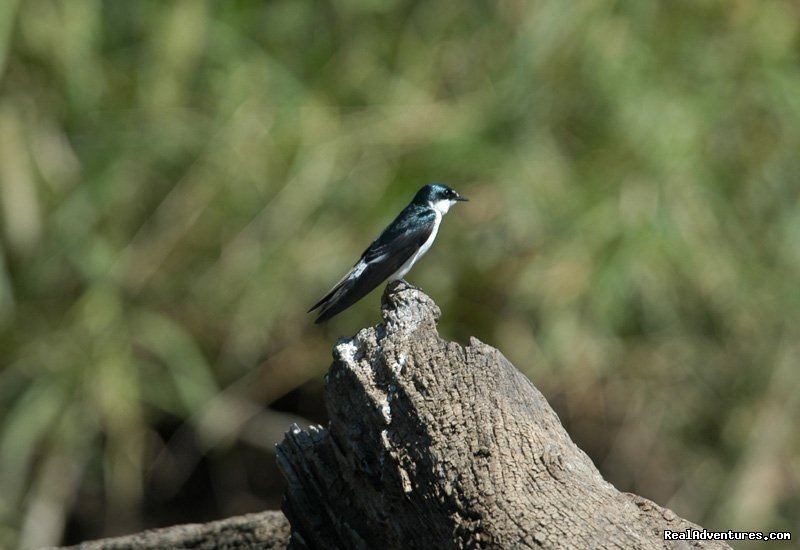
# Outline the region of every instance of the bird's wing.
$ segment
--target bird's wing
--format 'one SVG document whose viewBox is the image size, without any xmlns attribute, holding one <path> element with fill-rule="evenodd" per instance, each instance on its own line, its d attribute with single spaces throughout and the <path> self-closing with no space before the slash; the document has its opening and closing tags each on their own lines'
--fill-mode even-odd
<svg viewBox="0 0 800 550">
<path fill-rule="evenodd" d="M 352 269 L 319 301 L 308 312 L 320 309 L 320 314 L 315 323 L 321 323 L 337 314 L 356 302 L 375 288 L 402 266 L 428 239 L 435 225 L 436 213 L 427 209 L 416 209 L 409 211 L 409 206 L 394 221 L 365 251 Z"/>
</svg>

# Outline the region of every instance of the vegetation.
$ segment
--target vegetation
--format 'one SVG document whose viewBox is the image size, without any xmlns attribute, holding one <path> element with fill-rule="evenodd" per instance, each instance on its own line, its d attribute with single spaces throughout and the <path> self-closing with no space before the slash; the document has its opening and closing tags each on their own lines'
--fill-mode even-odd
<svg viewBox="0 0 800 550">
<path fill-rule="evenodd" d="M 800 523 L 800 323 L 800 11 L 796 3 L 707 0 L 554 2 L 276 1 L 207 2 L 7 0 L 0 5 L 0 545 L 32 547 L 180 521 L 198 521 L 279 505 L 280 483 L 271 467 L 273 445 L 293 415 L 319 420 L 319 387 L 335 339 L 379 320 L 377 292 L 320 330 L 304 311 L 350 267 L 367 244 L 426 181 L 444 181 L 472 199 L 450 213 L 435 245 L 409 276 L 442 306 L 441 332 L 451 338 L 476 337 L 499 348 L 543 390 L 578 443 L 617 487 L 642 494 L 711 529 L 795 530 Z"/>
</svg>

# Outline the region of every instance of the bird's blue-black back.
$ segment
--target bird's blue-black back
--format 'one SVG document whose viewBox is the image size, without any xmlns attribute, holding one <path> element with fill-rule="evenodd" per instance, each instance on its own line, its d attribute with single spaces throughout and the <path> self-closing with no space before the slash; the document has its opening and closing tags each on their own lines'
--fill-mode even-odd
<svg viewBox="0 0 800 550">
<path fill-rule="evenodd" d="M 374 289 L 390 276 L 399 270 L 402 265 L 417 252 L 430 236 L 436 221 L 436 212 L 427 205 L 423 206 L 414 201 L 406 207 L 365 251 L 356 265 L 362 262 L 367 263 L 358 277 L 353 276 L 353 270 L 318 302 L 309 311 L 320 309 L 320 314 L 315 323 L 322 323 L 352 305 Z"/>
</svg>

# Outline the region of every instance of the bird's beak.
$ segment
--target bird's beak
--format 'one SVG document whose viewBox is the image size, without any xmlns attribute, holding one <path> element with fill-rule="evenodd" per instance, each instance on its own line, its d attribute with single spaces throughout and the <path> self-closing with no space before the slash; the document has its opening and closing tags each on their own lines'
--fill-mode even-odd
<svg viewBox="0 0 800 550">
<path fill-rule="evenodd" d="M 464 202 L 468 202 L 469 200 L 468 198 L 460 195 L 458 195 L 455 200 L 457 201 Z"/>
</svg>

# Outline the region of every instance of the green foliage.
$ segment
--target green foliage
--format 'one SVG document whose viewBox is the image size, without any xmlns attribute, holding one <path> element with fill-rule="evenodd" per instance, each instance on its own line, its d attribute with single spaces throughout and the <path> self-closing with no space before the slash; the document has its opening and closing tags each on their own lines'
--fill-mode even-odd
<svg viewBox="0 0 800 550">
<path fill-rule="evenodd" d="M 378 296 L 372 295 L 319 331 L 304 313 L 424 182 L 442 180 L 473 199 L 450 213 L 436 245 L 409 277 L 443 306 L 442 335 L 464 339 L 472 335 L 499 347 L 546 392 L 575 438 L 617 486 L 646 495 L 711 529 L 795 529 L 800 518 L 798 417 L 800 280 L 800 18 L 794 2 L 642 1 L 445 3 L 400 1 L 138 2 L 6 0 L 0 14 L 0 546 L 56 544 L 84 486 L 102 487 L 109 524 L 142 504 L 144 474 L 167 445 L 155 432 L 165 418 L 180 418 L 223 452 L 219 432 L 238 439 L 252 412 L 323 374 L 334 339 L 378 320 Z M 218 405 L 231 399 L 243 407 L 235 414 Z"/>
</svg>

